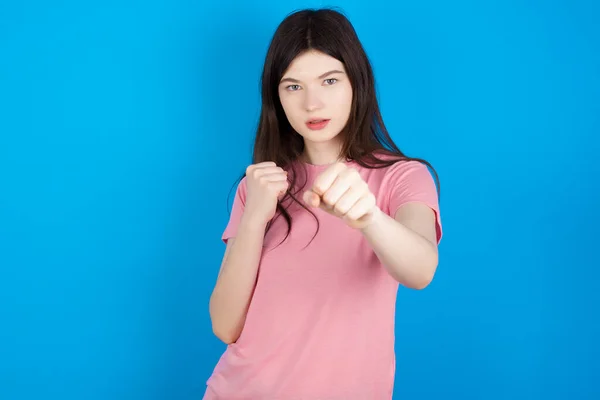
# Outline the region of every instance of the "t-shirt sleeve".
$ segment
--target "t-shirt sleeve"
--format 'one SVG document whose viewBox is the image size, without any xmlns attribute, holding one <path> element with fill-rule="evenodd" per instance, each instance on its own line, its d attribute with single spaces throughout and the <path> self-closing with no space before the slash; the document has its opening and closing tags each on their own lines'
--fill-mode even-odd
<svg viewBox="0 0 600 400">
<path fill-rule="evenodd" d="M 409 161 L 407 162 L 401 162 L 393 167 L 390 173 L 389 186 L 389 206 L 390 216 L 394 217 L 397 211 L 402 205 L 413 202 L 418 202 L 428 206 L 435 212 L 437 242 L 440 242 L 442 235 L 442 228 L 437 188 L 435 182 L 431 173 L 425 164 L 417 161 Z"/>
<path fill-rule="evenodd" d="M 241 218 L 244 210 L 246 200 L 247 188 L 247 182 L 245 176 L 240 182 L 237 187 L 228 223 L 223 233 L 222 238 L 223 242 L 227 243 L 228 239 L 236 236 L 239 223 Z"/>
</svg>

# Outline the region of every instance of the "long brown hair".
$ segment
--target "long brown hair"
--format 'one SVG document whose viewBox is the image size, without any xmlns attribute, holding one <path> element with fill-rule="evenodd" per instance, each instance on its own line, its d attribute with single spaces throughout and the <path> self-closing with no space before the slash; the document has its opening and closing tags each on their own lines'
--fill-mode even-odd
<svg viewBox="0 0 600 400">
<path fill-rule="evenodd" d="M 395 144 L 388 133 L 381 115 L 376 95 L 374 74 L 369 59 L 350 21 L 342 13 L 330 8 L 300 10 L 288 15 L 281 23 L 275 32 L 267 52 L 261 79 L 262 106 L 253 151 L 253 164 L 271 160 L 279 166 L 292 172 L 288 176 L 290 180 L 290 188 L 283 199 L 278 202 L 276 218 L 279 214 L 286 220 L 288 228 L 285 240 L 291 231 L 292 219 L 285 206 L 287 201 L 294 201 L 316 217 L 305 205 L 298 194 L 304 186 L 296 181 L 301 174 L 294 162 L 302 155 L 304 148 L 303 138 L 292 128 L 284 112 L 278 94 L 279 83 L 288 67 L 297 56 L 308 50 L 316 50 L 337 59 L 343 63 L 353 89 L 353 96 L 350 116 L 342 133 L 343 141 L 340 157 L 351 160 L 366 168 L 381 168 L 389 166 L 399 161 L 419 161 L 426 165 L 433 171 L 439 189 L 439 179 L 437 173 L 430 163 L 422 159 L 406 156 Z M 244 178 L 244 173 L 238 181 Z"/>
</svg>

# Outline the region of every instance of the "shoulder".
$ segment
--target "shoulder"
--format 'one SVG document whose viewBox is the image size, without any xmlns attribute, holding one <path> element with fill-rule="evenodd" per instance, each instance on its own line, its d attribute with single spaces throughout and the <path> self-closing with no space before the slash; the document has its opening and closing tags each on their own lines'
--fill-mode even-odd
<svg viewBox="0 0 600 400">
<path fill-rule="evenodd" d="M 391 178 L 402 179 L 408 179 L 411 177 L 417 177 L 424 178 L 431 175 L 430 174 L 428 166 L 424 163 L 419 161 L 413 160 L 400 160 L 386 168 L 385 175 Z"/>
<path fill-rule="evenodd" d="M 437 180 L 437 174 L 430 167 L 426 161 L 420 159 L 402 158 L 385 155 L 389 160 L 385 161 L 390 161 L 389 165 L 380 169 L 379 174 L 380 189 L 389 193 L 394 192 L 398 193 L 425 192 L 433 195 L 437 195 L 438 189 L 436 184 Z"/>
<path fill-rule="evenodd" d="M 428 179 L 432 177 L 427 164 L 416 159 L 404 158 L 397 155 L 382 151 L 378 151 L 372 154 L 375 158 L 389 164 L 382 167 L 378 167 L 373 170 L 379 175 L 381 175 L 383 181 L 393 180 L 395 182 L 410 179 Z"/>
<path fill-rule="evenodd" d="M 236 198 L 240 198 L 243 202 L 245 202 L 247 191 L 247 178 L 248 177 L 244 176 L 241 178 L 237 178 L 236 183 L 232 186 L 230 190 L 236 189 L 235 190 Z"/>
</svg>

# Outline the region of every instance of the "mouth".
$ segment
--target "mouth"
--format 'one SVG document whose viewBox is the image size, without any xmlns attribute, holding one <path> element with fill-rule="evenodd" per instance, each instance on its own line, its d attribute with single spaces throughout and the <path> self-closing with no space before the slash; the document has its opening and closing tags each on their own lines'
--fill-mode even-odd
<svg viewBox="0 0 600 400">
<path fill-rule="evenodd" d="M 319 119 L 315 118 L 310 120 L 306 122 L 306 125 L 309 129 L 314 130 L 318 130 L 322 129 L 326 127 L 330 120 L 328 119 Z"/>
</svg>

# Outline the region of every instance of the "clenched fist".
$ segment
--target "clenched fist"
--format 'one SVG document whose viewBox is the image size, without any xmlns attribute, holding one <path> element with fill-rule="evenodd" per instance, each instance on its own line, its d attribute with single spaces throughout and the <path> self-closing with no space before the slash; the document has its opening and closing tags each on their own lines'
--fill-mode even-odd
<svg viewBox="0 0 600 400">
<path fill-rule="evenodd" d="M 246 170 L 247 190 L 247 198 L 244 213 L 248 213 L 252 219 L 265 224 L 269 222 L 273 217 L 275 213 L 278 200 L 285 194 L 288 189 L 289 183 L 287 179 L 287 172 L 280 168 L 273 162 L 263 162 L 248 166 Z"/>
<path fill-rule="evenodd" d="M 310 206 L 320 208 L 331 214 L 341 218 L 351 227 L 361 229 L 367 226 L 380 211 L 376 203 L 376 198 L 371 192 L 367 184 L 356 170 L 348 167 L 343 163 L 336 163 L 329 167 L 316 178 L 311 188 L 304 193 L 303 200 Z"/>
</svg>

